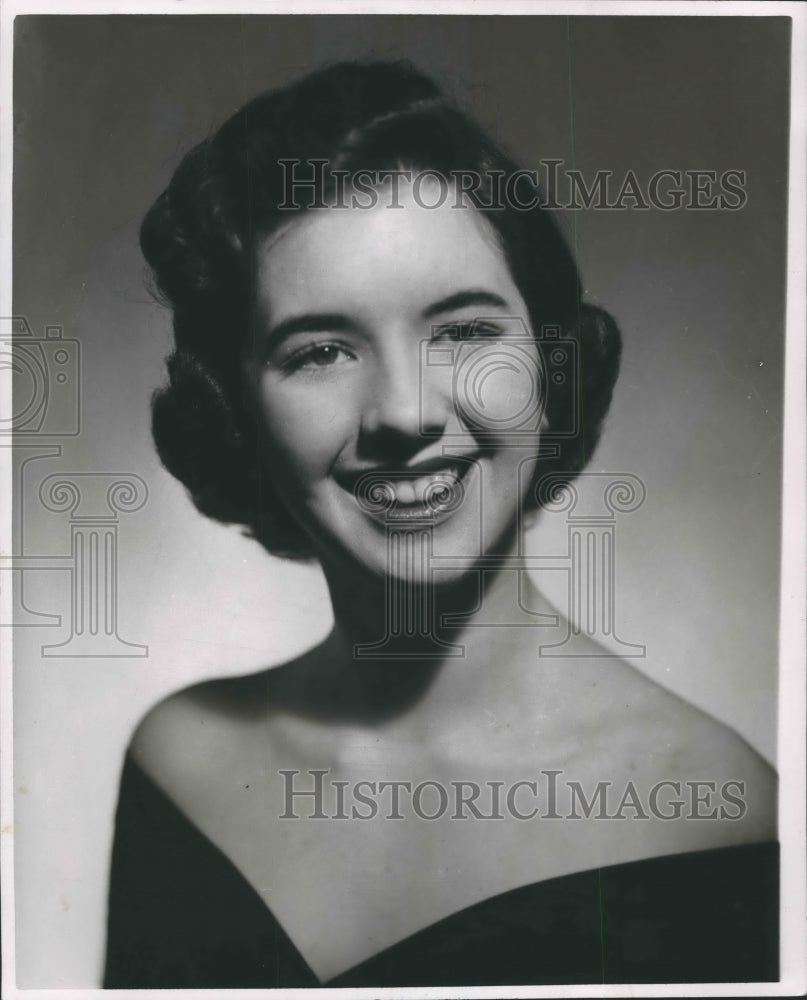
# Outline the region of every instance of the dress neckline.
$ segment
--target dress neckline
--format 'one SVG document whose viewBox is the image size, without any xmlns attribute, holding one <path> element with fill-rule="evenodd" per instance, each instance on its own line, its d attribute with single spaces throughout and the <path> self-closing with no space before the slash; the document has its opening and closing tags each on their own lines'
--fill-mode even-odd
<svg viewBox="0 0 807 1000">
<path fill-rule="evenodd" d="M 128 753 L 124 765 L 136 779 L 144 784 L 185 827 L 188 834 L 217 856 L 219 864 L 223 864 L 229 875 L 264 913 L 298 964 L 305 969 L 313 985 L 325 987 L 351 986 L 374 968 L 394 962 L 395 955 L 417 950 L 420 944 L 435 940 L 467 937 L 474 927 L 487 925 L 493 915 L 515 926 L 539 896 L 549 897 L 573 894 L 579 890 L 590 894 L 591 886 L 596 885 L 598 894 L 602 878 L 626 875 L 637 879 L 645 869 L 666 866 L 672 869 L 684 859 L 708 860 L 730 854 L 739 860 L 744 852 L 775 847 L 775 842 L 720 847 L 651 857 L 537 880 L 494 894 L 451 913 L 409 934 L 334 976 L 323 979 L 314 971 L 267 902 L 231 860 L 183 811 L 156 783 Z"/>
</svg>

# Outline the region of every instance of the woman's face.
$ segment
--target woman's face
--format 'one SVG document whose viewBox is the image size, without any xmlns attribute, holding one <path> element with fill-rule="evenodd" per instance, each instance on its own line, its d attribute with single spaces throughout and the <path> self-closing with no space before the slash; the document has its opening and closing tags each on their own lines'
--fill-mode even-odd
<svg viewBox="0 0 807 1000">
<path fill-rule="evenodd" d="M 489 226 L 473 208 L 430 207 L 424 188 L 418 204 L 406 190 L 398 207 L 326 209 L 309 212 L 263 242 L 258 250 L 254 348 L 247 367 L 256 392 L 269 469 L 281 498 L 311 536 L 326 567 L 350 562 L 372 572 L 417 576 L 420 555 L 405 559 L 387 536 L 431 537 L 434 555 L 448 558 L 437 580 L 457 578 L 475 557 L 510 543 L 518 512 L 531 482 L 540 430 L 544 380 L 525 305 Z"/>
</svg>

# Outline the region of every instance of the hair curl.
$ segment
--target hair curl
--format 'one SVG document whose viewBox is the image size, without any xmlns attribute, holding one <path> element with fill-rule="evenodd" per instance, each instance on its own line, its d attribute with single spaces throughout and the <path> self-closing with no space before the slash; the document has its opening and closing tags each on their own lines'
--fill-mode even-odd
<svg viewBox="0 0 807 1000">
<path fill-rule="evenodd" d="M 467 115 L 446 101 L 435 83 L 405 62 L 339 63 L 311 74 L 285 88 L 257 96 L 187 154 L 143 220 L 139 239 L 161 297 L 172 308 L 175 349 L 167 361 L 168 383 L 153 396 L 152 431 L 164 466 L 185 485 L 198 509 L 212 519 L 244 525 L 271 552 L 293 558 L 311 555 L 307 536 L 276 495 L 270 471 L 263 466 L 255 420 L 246 401 L 240 360 L 248 335 L 256 243 L 289 219 L 289 211 L 279 208 L 285 194 L 281 160 L 327 161 L 321 197 L 333 191 L 334 171 L 405 169 L 436 170 L 446 174 L 470 169 L 483 178 L 514 175 L 520 168 Z M 571 480 L 586 465 L 596 446 L 618 372 L 622 338 L 609 314 L 584 302 L 576 264 L 551 212 L 540 205 L 526 211 L 507 204 L 494 210 L 481 209 L 494 230 L 528 310 L 533 331 L 553 323 L 578 344 L 577 379 L 548 385 L 545 412 L 550 428 L 563 423 L 572 406 L 578 409 L 578 433 L 561 443 L 557 456 L 540 461 L 536 476 L 558 471 Z M 523 172 L 514 191 L 523 205 L 537 192 Z"/>
</svg>

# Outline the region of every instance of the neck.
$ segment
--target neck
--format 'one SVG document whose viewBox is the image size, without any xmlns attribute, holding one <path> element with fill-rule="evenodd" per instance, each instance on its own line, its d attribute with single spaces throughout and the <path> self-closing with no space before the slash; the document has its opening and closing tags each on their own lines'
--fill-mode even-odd
<svg viewBox="0 0 807 1000">
<path fill-rule="evenodd" d="M 512 570 L 472 570 L 456 580 L 441 583 L 438 572 L 416 578 L 379 576 L 328 565 L 324 566 L 334 610 L 335 626 L 328 641 L 330 661 L 339 675 L 342 691 L 365 721 L 380 720 L 399 715 L 419 702 L 440 676 L 455 675 L 466 690 L 471 682 L 481 694 L 486 685 L 478 673 L 487 674 L 525 633 L 518 625 L 533 626 L 536 620 L 520 608 L 519 586 L 533 587 L 526 575 Z"/>
</svg>

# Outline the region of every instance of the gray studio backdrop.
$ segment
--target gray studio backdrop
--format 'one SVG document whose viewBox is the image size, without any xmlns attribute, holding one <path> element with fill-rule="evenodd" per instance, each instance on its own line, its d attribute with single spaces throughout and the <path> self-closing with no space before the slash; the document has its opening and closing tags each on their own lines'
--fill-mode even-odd
<svg viewBox="0 0 807 1000">
<path fill-rule="evenodd" d="M 602 168 L 648 180 L 659 169 L 744 170 L 747 202 L 741 210 L 566 211 L 563 222 L 580 260 L 588 296 L 618 317 L 626 340 L 623 370 L 594 471 L 637 475 L 648 490 L 644 505 L 616 522 L 617 633 L 647 649 L 636 666 L 733 726 L 771 761 L 775 750 L 788 113 L 789 22 L 783 18 L 307 16 L 25 16 L 15 21 L 14 310 L 28 322 L 61 416 L 24 429 L 16 455 L 15 548 L 22 569 L 17 575 L 15 690 L 18 982 L 29 987 L 94 985 L 100 976 L 106 875 L 118 770 L 129 735 L 140 716 L 165 693 L 198 680 L 280 662 L 326 633 L 331 616 L 318 570 L 271 559 L 237 531 L 205 522 L 159 465 L 150 444 L 148 402 L 169 344 L 169 316 L 149 298 L 137 245 L 138 222 L 183 152 L 253 95 L 329 59 L 409 57 L 470 106 L 528 168 L 554 158 L 590 179 Z M 532 554 L 565 552 L 566 522 L 545 517 L 529 539 Z M 94 607 L 76 567 L 93 544 L 104 552 Z M 559 605 L 565 600 L 565 573 L 537 572 L 537 581 Z"/>
</svg>

